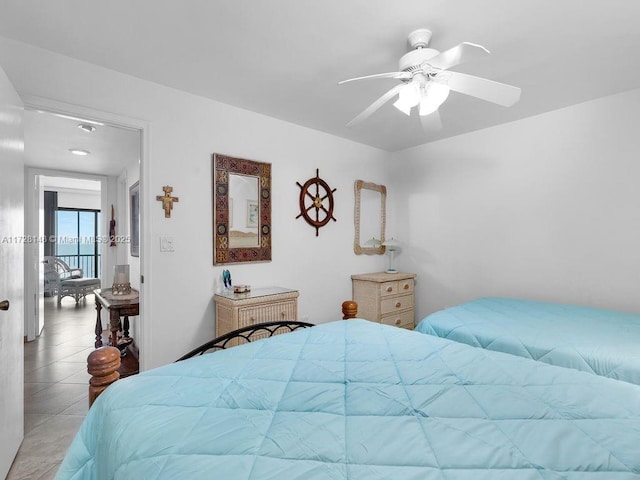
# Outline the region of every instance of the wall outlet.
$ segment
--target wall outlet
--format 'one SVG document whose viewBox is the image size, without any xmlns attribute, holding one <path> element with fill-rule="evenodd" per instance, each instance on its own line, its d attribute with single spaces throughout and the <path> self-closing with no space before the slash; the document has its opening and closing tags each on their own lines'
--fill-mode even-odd
<svg viewBox="0 0 640 480">
<path fill-rule="evenodd" d="M 174 238 L 173 236 L 162 235 L 161 237 L 160 235 L 160 251 L 163 252 L 171 252 L 175 251 Z"/>
</svg>

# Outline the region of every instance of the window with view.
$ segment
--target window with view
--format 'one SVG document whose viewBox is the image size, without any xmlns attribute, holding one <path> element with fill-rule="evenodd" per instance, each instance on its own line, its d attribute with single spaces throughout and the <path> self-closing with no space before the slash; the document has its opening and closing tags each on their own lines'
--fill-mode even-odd
<svg viewBox="0 0 640 480">
<path fill-rule="evenodd" d="M 59 208 L 56 212 L 56 256 L 64 261 L 71 267 L 77 267 L 82 269 L 85 277 L 99 277 L 101 270 L 100 244 L 95 240 L 101 236 L 100 227 L 100 211 L 94 210 Z"/>
</svg>

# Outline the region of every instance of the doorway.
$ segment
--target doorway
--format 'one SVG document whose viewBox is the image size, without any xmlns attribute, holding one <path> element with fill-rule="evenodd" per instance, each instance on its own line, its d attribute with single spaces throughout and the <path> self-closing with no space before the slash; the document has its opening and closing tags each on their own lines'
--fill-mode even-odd
<svg viewBox="0 0 640 480">
<path fill-rule="evenodd" d="M 27 168 L 26 193 L 26 232 L 39 241 L 28 246 L 25 264 L 27 301 L 25 323 L 26 341 L 32 341 L 38 337 L 44 326 L 44 275 L 43 256 L 55 257 L 59 263 L 74 263 L 73 267 L 83 270 L 85 276 L 99 278 L 102 288 L 109 288 L 113 282 L 114 265 L 129 265 L 132 273 L 130 280 L 132 288 L 141 291 L 141 249 L 131 250 L 131 226 L 145 223 L 143 218 L 132 218 L 129 191 L 132 186 L 141 183 L 142 129 L 60 112 L 57 108 L 34 107 L 27 104 L 25 115 L 25 163 Z M 133 331 L 137 333 L 141 319 L 133 322 Z M 145 210 L 137 209 L 138 216 Z"/>
<path fill-rule="evenodd" d="M 129 187 L 138 182 L 143 190 L 143 141 L 146 124 L 132 122 L 104 115 L 110 121 L 98 120 L 101 112 L 87 112 L 80 108 L 40 99 L 38 106 L 27 98 L 25 116 L 25 235 L 38 240 L 25 245 L 25 331 L 28 342 L 25 346 L 25 433 L 23 445 L 14 464 L 14 470 L 33 464 L 32 457 L 49 444 L 59 452 L 67 449 L 59 443 L 71 440 L 86 410 L 88 385 L 86 370 L 86 357 L 94 347 L 96 315 L 94 299 L 92 293 L 77 303 L 73 297 L 63 297 L 59 308 L 56 297 L 44 297 L 44 274 L 42 260 L 46 253 L 82 270 L 84 275 L 95 275 L 103 287 L 110 287 L 113 280 L 113 265 L 132 264 L 132 271 L 141 272 L 144 258 L 144 241 L 140 241 L 139 254 L 131 255 L 129 231 L 130 226 Z M 44 217 L 45 191 L 58 193 L 57 206 L 52 210 L 55 240 L 65 240 L 48 246 L 46 241 L 51 235 L 51 225 L 45 236 Z M 141 305 L 141 315 L 131 320 L 131 334 L 140 348 L 144 343 L 143 327 L 144 309 Z M 131 286 L 141 291 L 141 304 L 144 297 L 140 274 L 131 276 Z M 111 224 L 115 224 L 116 244 L 111 244 L 109 236 Z M 139 225 L 144 226 L 144 202 L 141 196 Z M 87 152 L 79 156 L 70 150 Z"/>
</svg>

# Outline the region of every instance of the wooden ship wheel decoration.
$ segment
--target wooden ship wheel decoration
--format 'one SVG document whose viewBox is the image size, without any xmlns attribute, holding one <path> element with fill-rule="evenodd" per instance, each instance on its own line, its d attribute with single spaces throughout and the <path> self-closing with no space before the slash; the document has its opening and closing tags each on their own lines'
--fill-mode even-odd
<svg viewBox="0 0 640 480">
<path fill-rule="evenodd" d="M 316 169 L 316 176 L 306 181 L 303 185 L 296 181 L 301 190 L 299 198 L 300 213 L 296 218 L 302 217 L 312 226 L 316 229 L 316 237 L 319 233 L 319 229 L 327 224 L 330 220 L 337 221 L 333 216 L 334 204 L 333 194 L 337 189 L 331 189 L 327 183 L 319 177 L 319 169 Z"/>
</svg>

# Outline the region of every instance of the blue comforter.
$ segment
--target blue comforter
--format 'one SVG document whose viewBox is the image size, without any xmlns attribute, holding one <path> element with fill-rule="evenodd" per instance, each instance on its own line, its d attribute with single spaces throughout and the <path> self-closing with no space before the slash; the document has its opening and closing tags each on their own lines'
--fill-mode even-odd
<svg viewBox="0 0 640 480">
<path fill-rule="evenodd" d="M 313 327 L 173 364 L 116 382 L 94 403 L 61 466 L 56 479 L 87 479 L 358 480 L 394 479 L 419 480 L 640 479 L 640 387 L 633 385 L 496 352 L 487 351 L 432 336 L 360 320 L 348 320 Z"/>
<path fill-rule="evenodd" d="M 440 311 L 428 316 L 417 325 L 415 330 L 482 348 L 504 352 L 556 365 L 573 368 L 612 378 L 640 384 L 640 315 L 599 309 L 504 298 L 483 298 Z"/>
</svg>

